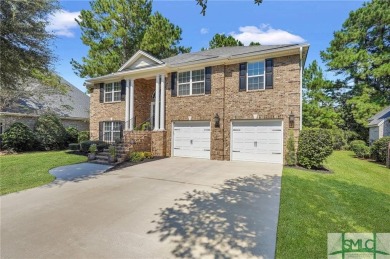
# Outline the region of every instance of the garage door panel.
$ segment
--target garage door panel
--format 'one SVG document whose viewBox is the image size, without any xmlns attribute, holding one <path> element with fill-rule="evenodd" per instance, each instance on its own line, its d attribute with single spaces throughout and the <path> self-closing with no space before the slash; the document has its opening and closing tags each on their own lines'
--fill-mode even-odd
<svg viewBox="0 0 390 259">
<path fill-rule="evenodd" d="M 282 152 L 283 148 L 282 121 L 268 121 L 254 120 L 252 121 L 233 121 L 232 126 L 232 160 L 265 162 L 278 163 L 283 163 L 283 156 Z"/>
<path fill-rule="evenodd" d="M 210 159 L 210 122 L 190 122 L 175 122 L 173 132 L 173 156 L 187 157 L 204 158 Z"/>
</svg>

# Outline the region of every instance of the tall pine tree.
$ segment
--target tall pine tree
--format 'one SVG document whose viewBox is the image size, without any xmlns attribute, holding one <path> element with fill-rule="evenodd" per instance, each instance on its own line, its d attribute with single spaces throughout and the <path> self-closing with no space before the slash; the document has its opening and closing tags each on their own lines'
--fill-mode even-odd
<svg viewBox="0 0 390 259">
<path fill-rule="evenodd" d="M 114 72 L 124 63 L 137 51 L 142 47 L 154 54 L 165 53 L 161 57 L 165 57 L 180 51 L 189 51 L 188 49 L 177 47 L 177 45 L 181 39 L 181 29 L 172 24 L 159 13 L 152 15 L 152 1 L 148 0 L 98 0 L 90 2 L 91 10 L 82 10 L 78 20 L 76 19 L 82 31 L 82 42 L 89 47 L 88 55 L 82 58 L 81 62 L 74 60 L 70 61 L 77 75 L 84 77 L 94 77 Z M 162 28 L 156 36 L 162 44 L 158 45 L 150 39 L 150 34 Z"/>
</svg>

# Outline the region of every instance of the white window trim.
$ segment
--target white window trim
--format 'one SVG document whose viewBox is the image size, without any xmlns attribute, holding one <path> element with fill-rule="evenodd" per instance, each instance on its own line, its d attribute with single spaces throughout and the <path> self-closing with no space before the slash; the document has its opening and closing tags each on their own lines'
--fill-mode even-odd
<svg viewBox="0 0 390 259">
<path fill-rule="evenodd" d="M 113 142 L 115 141 L 114 137 L 114 133 L 117 132 L 119 132 L 119 135 L 121 131 L 120 128 L 120 122 L 116 121 L 106 121 L 104 122 L 103 123 L 103 141 L 109 142 Z M 113 128 L 114 130 L 114 123 L 119 123 L 119 129 L 118 131 L 114 131 Z M 111 124 L 110 128 L 112 129 L 110 131 L 106 131 L 106 124 Z M 108 132 L 110 132 L 110 140 L 105 139 L 106 134 L 104 134 Z"/>
<path fill-rule="evenodd" d="M 190 81 L 188 82 L 183 83 L 179 83 L 179 79 L 177 81 L 177 88 L 178 86 L 177 92 L 177 96 L 192 96 L 205 95 L 205 80 L 206 76 L 205 72 L 205 68 L 200 68 L 202 69 L 195 69 L 188 71 L 186 71 L 178 72 L 177 78 L 179 78 L 180 72 L 181 73 L 185 73 L 190 72 Z M 204 78 L 202 81 L 192 81 L 192 72 L 195 71 L 200 71 L 198 70 L 203 70 Z M 203 93 L 195 94 L 192 93 L 193 87 L 193 83 L 203 83 L 204 92 Z M 184 85 L 186 84 L 190 84 L 190 94 L 186 95 L 183 95 L 179 94 L 180 90 L 179 92 L 180 85 Z"/>
<path fill-rule="evenodd" d="M 246 90 L 247 92 L 258 91 L 264 91 L 265 89 L 265 85 L 266 81 L 265 74 L 266 69 L 265 65 L 265 60 L 259 60 L 257 61 L 249 62 L 247 63 L 246 72 Z M 264 64 L 263 67 L 263 74 L 261 75 L 257 75 L 249 76 L 249 72 L 248 70 L 249 64 L 258 63 L 261 62 Z M 249 86 L 248 81 L 249 81 L 248 78 L 260 77 L 263 76 L 263 88 L 259 89 L 255 89 L 249 90 L 248 87 Z"/>
<path fill-rule="evenodd" d="M 121 88 L 122 90 L 121 83 L 119 82 L 109 82 L 104 84 L 104 103 L 108 103 L 121 102 L 121 96 L 119 100 L 114 100 L 115 93 L 121 93 Z M 112 94 L 111 101 L 106 101 L 106 95 L 107 93 L 111 93 Z M 106 86 L 109 84 L 113 85 L 112 86 L 112 90 L 109 92 L 106 91 Z M 115 91 L 114 88 L 114 84 L 117 83 L 118 83 L 120 87 L 120 90 Z"/>
</svg>

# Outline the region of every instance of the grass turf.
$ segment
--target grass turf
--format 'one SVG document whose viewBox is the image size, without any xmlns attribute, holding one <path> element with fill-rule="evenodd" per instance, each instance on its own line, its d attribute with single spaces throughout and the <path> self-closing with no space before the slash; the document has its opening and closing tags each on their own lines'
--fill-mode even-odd
<svg viewBox="0 0 390 259">
<path fill-rule="evenodd" d="M 65 151 L 50 151 L 48 152 L 34 152 L 11 155 L 0 156 L 0 193 L 1 195 L 43 185 L 53 181 L 55 177 L 51 175 L 48 171 L 53 168 L 60 166 L 78 163 L 87 161 L 87 158 L 84 156 L 68 153 Z"/>
<path fill-rule="evenodd" d="M 327 233 L 356 232 L 369 232 L 386 233 L 390 232 L 390 170 L 379 164 L 355 158 L 352 152 L 346 151 L 336 151 L 327 159 L 325 166 L 333 171 L 333 174 L 324 174 L 285 167 L 283 171 L 280 209 L 277 240 L 277 258 L 327 258 Z"/>
</svg>

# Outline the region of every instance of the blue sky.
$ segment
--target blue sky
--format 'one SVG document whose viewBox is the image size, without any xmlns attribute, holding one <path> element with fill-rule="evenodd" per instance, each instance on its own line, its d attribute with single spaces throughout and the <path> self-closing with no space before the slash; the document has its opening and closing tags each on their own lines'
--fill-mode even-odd
<svg viewBox="0 0 390 259">
<path fill-rule="evenodd" d="M 333 36 L 333 32 L 340 29 L 342 24 L 348 16 L 349 12 L 362 6 L 363 1 L 351 0 L 326 1 L 266 0 L 259 7 L 249 0 L 209 0 L 206 16 L 200 14 L 200 7 L 196 5 L 195 0 L 178 0 L 174 1 L 162 0 L 154 0 L 153 5 L 153 11 L 159 11 L 173 23 L 181 27 L 183 31 L 181 44 L 185 46 L 191 46 L 193 51 L 197 51 L 206 46 L 215 33 L 223 33 L 232 35 L 243 42 L 258 41 L 264 45 L 273 44 L 306 42 L 310 44 L 310 48 L 306 66 L 315 59 L 320 61 L 320 51 L 326 49 Z M 82 57 L 87 55 L 88 49 L 80 40 L 80 30 L 74 20 L 80 10 L 89 8 L 89 1 L 78 1 L 65 0 L 61 1 L 63 12 L 57 14 L 52 19 L 52 24 L 49 29 L 58 35 L 52 47 L 58 58 L 55 69 L 60 75 L 83 91 L 86 90 L 82 83 L 86 80 L 75 75 L 70 64 L 71 58 L 80 61 Z"/>
</svg>

